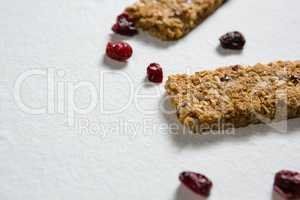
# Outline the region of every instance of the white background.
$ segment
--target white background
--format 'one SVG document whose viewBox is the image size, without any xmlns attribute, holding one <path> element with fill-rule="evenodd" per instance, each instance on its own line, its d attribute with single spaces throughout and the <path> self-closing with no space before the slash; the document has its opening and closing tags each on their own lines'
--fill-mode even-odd
<svg viewBox="0 0 300 200">
<path fill-rule="evenodd" d="M 274 173 L 283 168 L 300 170 L 299 119 L 290 120 L 288 132 L 283 135 L 262 124 L 237 130 L 235 136 L 218 136 L 196 137 L 172 135 L 170 131 L 156 129 L 159 125 L 174 122 L 174 116 L 166 115 L 160 111 L 158 105 L 164 95 L 163 84 L 155 86 L 145 86 L 145 69 L 150 62 L 158 62 L 163 66 L 165 75 L 184 72 L 188 69 L 192 72 L 229 64 L 251 64 L 281 60 L 300 60 L 300 33 L 299 0 L 232 0 L 182 40 L 172 43 L 163 43 L 144 34 L 131 38 L 112 36 L 110 29 L 117 14 L 134 1 L 116 0 L 53 0 L 49 1 L 29 0 L 1 0 L 0 5 L 0 174 L 0 200 L 42 200 L 85 199 L 94 200 L 105 199 L 109 200 L 118 199 L 130 200 L 151 199 L 179 200 L 198 199 L 183 188 L 179 187 L 178 174 L 183 170 L 191 170 L 204 173 L 213 180 L 214 186 L 210 199 L 254 200 L 272 199 L 272 188 Z M 56 78 L 56 82 L 75 84 L 82 81 L 90 81 L 97 89 L 104 88 L 105 94 L 98 94 L 97 108 L 86 114 L 75 114 L 73 127 L 67 121 L 67 108 L 63 114 L 56 111 L 37 115 L 23 112 L 13 98 L 15 82 L 21 74 L 32 69 L 46 70 L 50 68 L 59 74 L 63 71 L 65 76 Z M 47 105 L 47 82 L 45 76 L 33 76 L 24 82 L 21 89 L 22 100 L 29 106 L 38 107 Z M 126 65 L 121 65 L 104 58 L 105 46 L 109 39 L 120 39 L 128 41 L 134 47 L 134 55 Z M 106 109 L 115 109 L 128 101 L 129 84 L 118 72 L 129 74 L 134 90 L 144 94 L 154 94 L 158 88 L 159 94 L 152 98 L 138 100 L 140 108 L 157 111 L 149 114 L 139 111 L 134 101 L 122 112 L 114 114 L 106 114 L 101 111 L 100 104 Z M 246 47 L 242 53 L 225 52 L 217 49 L 219 36 L 228 31 L 239 30 L 245 34 L 247 41 Z M 152 123 L 154 130 L 148 128 L 144 131 L 142 127 L 128 129 L 107 130 L 116 127 L 117 120 L 143 126 L 145 118 Z M 83 107 L 89 104 L 89 92 L 81 87 L 75 97 L 76 105 Z M 92 128 L 87 132 L 76 125 L 79 119 L 89 123 Z M 105 75 L 105 81 L 101 85 L 100 72 L 115 72 Z M 97 130 L 102 124 L 106 129 Z"/>
</svg>

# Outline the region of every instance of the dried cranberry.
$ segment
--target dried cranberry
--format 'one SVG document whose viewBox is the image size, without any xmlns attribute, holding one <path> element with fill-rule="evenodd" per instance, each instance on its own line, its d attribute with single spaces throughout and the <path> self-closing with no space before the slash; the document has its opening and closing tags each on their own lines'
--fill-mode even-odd
<svg viewBox="0 0 300 200">
<path fill-rule="evenodd" d="M 138 32 L 135 26 L 135 24 L 133 20 L 131 19 L 127 13 L 122 13 L 124 14 L 121 14 L 117 17 L 116 22 L 112 27 L 112 30 L 116 33 L 121 34 L 119 35 L 131 36 L 136 35 Z"/>
<path fill-rule="evenodd" d="M 201 174 L 193 172 L 182 172 L 179 177 L 179 180 L 187 187 L 197 194 L 198 194 L 204 197 L 208 197 L 210 193 L 211 189 L 213 185 L 211 181 L 205 176 Z"/>
<path fill-rule="evenodd" d="M 220 43 L 223 48 L 228 49 L 234 49 L 238 50 L 243 49 L 244 46 L 246 42 L 245 38 L 242 33 L 235 31 L 233 32 L 229 32 L 224 35 L 220 37 Z"/>
<path fill-rule="evenodd" d="M 107 56 L 115 60 L 120 61 L 125 61 L 131 57 L 133 52 L 132 48 L 131 47 L 128 43 L 122 42 L 108 42 L 106 49 L 106 52 Z"/>
<path fill-rule="evenodd" d="M 156 63 L 152 63 L 148 66 L 147 71 L 147 76 L 149 81 L 157 83 L 161 83 L 163 80 L 163 71 L 160 65 Z"/>
<path fill-rule="evenodd" d="M 275 177 L 274 186 L 274 190 L 284 197 L 286 199 L 293 199 L 300 198 L 300 173 L 293 171 L 287 170 L 283 170 L 276 173 Z"/>
</svg>

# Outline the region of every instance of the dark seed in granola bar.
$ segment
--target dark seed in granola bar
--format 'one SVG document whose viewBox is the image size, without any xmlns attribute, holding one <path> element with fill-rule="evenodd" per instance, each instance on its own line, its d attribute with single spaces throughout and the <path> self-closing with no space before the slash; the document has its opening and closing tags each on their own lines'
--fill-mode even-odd
<svg viewBox="0 0 300 200">
<path fill-rule="evenodd" d="M 230 81 L 232 79 L 227 75 L 225 75 L 219 79 L 223 82 Z"/>
<path fill-rule="evenodd" d="M 283 198 L 288 199 L 295 199 L 300 198 L 300 173 L 298 172 L 287 170 L 283 170 L 276 173 L 275 177 L 274 186 L 274 190 L 280 194 Z"/>
<path fill-rule="evenodd" d="M 238 71 L 240 68 L 240 66 L 238 65 L 236 65 L 232 67 L 233 72 L 234 71 Z"/>
<path fill-rule="evenodd" d="M 296 84 L 300 81 L 300 77 L 296 75 L 291 75 L 290 78 L 291 81 Z"/>
<path fill-rule="evenodd" d="M 220 43 L 223 48 L 227 49 L 231 49 L 238 50 L 243 49 L 244 46 L 246 42 L 245 38 L 242 33 L 238 32 L 239 31 L 235 31 L 233 32 L 229 32 L 224 35 L 220 37 Z"/>
<path fill-rule="evenodd" d="M 197 194 L 202 196 L 204 197 L 208 197 L 210 193 L 213 184 L 205 175 L 198 173 L 192 172 L 186 171 L 188 172 L 182 172 L 179 177 L 179 180 L 188 188 Z"/>
</svg>

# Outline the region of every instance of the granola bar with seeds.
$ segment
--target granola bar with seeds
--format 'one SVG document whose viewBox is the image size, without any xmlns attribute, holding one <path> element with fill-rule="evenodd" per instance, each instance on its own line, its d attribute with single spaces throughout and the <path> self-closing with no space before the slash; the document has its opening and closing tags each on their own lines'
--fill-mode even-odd
<svg viewBox="0 0 300 200">
<path fill-rule="evenodd" d="M 169 76 L 165 86 L 166 91 L 177 111 L 177 117 L 180 122 L 194 131 L 199 132 L 203 131 L 205 126 L 211 129 L 222 129 L 228 126 L 233 127 L 244 127 L 250 124 L 263 123 L 267 123 L 300 116 L 300 77 L 300 61 L 279 61 L 267 64 L 257 64 L 253 66 L 246 66 L 236 65 L 224 67 L 211 71 L 207 71 L 197 72 L 192 75 L 180 74 Z"/>
<path fill-rule="evenodd" d="M 126 8 L 125 12 L 135 21 L 135 25 L 143 30 L 148 32 L 152 35 L 163 40 L 177 40 L 185 35 L 193 29 L 202 21 L 211 14 L 227 0 L 138 0 L 136 3 Z"/>
</svg>

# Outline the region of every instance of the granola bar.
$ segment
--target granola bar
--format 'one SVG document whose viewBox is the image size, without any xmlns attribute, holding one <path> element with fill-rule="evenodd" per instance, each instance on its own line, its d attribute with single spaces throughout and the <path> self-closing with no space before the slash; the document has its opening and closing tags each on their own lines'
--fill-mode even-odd
<svg viewBox="0 0 300 200">
<path fill-rule="evenodd" d="M 194 28 L 202 21 L 211 14 L 227 0 L 140 0 L 131 6 L 130 6 L 125 10 L 128 14 L 135 22 L 137 27 L 149 32 L 152 35 L 163 40 L 176 40 L 184 36 Z"/>
<path fill-rule="evenodd" d="M 261 123 L 267 123 L 300 116 L 300 61 L 285 61 L 287 62 L 280 61 L 267 64 L 257 64 L 254 66 L 246 66 L 236 65 L 220 68 L 213 71 L 204 71 L 195 73 L 192 75 L 170 75 L 165 86 L 167 93 L 176 109 L 178 119 L 181 123 L 195 131 L 199 132 L 205 129 L 215 129 L 226 128 L 227 126 L 234 127 L 244 127 L 250 124 Z"/>
</svg>

